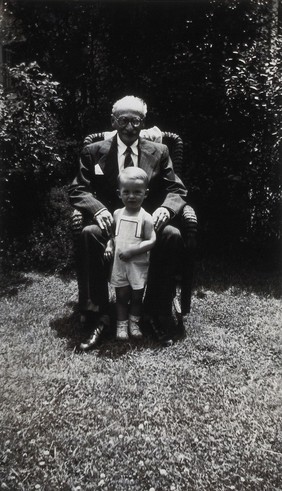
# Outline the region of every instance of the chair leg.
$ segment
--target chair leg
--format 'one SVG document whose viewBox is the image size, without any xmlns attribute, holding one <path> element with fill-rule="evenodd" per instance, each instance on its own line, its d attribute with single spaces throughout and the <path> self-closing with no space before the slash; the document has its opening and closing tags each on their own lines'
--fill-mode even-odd
<svg viewBox="0 0 282 491">
<path fill-rule="evenodd" d="M 197 218 L 195 212 L 191 206 L 187 205 L 183 208 L 181 219 L 182 227 L 182 235 L 184 239 L 185 249 L 182 273 L 181 290 L 181 309 L 182 317 L 190 313 L 191 305 L 191 299 L 194 275 L 194 274 L 196 243 L 197 225 Z"/>
<path fill-rule="evenodd" d="M 180 299 L 181 313 L 182 316 L 186 315 L 190 313 L 191 305 L 192 290 L 194 277 L 194 268 L 195 262 L 194 255 L 193 253 L 186 258 L 182 274 L 181 289 L 181 295 Z"/>
<path fill-rule="evenodd" d="M 176 294 L 173 300 L 173 304 L 175 311 L 176 314 L 179 319 L 181 316 L 181 304 L 178 297 L 179 297 L 179 287 L 177 287 Z M 181 297 L 181 292 L 180 295 Z"/>
</svg>

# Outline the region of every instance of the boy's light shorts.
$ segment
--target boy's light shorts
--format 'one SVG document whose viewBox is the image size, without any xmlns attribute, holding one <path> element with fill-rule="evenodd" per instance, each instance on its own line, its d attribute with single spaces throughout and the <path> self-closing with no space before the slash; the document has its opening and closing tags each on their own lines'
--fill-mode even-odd
<svg viewBox="0 0 282 491">
<path fill-rule="evenodd" d="M 111 284 L 115 287 L 124 287 L 130 285 L 133 290 L 139 290 L 144 288 L 147 282 L 149 262 L 149 256 L 145 257 L 143 256 L 137 259 L 131 260 L 127 262 L 120 259 L 117 254 L 114 261 L 113 268 L 111 276 Z"/>
</svg>

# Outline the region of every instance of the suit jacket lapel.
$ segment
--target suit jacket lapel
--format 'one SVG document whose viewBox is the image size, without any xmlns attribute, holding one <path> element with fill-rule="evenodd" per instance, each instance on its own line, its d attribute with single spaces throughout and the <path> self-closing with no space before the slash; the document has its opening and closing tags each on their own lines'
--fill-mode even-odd
<svg viewBox="0 0 282 491">
<path fill-rule="evenodd" d="M 113 139 L 105 140 L 102 145 L 100 149 L 101 155 L 97 163 L 99 164 L 105 178 L 109 184 L 109 186 L 116 190 L 117 186 L 117 177 L 119 172 L 117 152 L 117 136 L 114 136 Z M 138 145 L 139 150 L 138 151 L 139 156 L 138 159 L 139 163 L 139 167 L 143 169 L 147 174 L 150 181 L 155 166 L 158 158 L 158 154 L 155 146 L 145 139 L 141 138 Z"/>
<path fill-rule="evenodd" d="M 117 147 L 117 138 L 116 135 L 113 139 L 105 140 L 102 149 L 103 153 L 98 162 L 102 171 L 104 174 L 105 178 L 111 187 L 115 189 L 117 188 L 117 178 L 119 170 L 118 170 Z"/>
<path fill-rule="evenodd" d="M 146 140 L 141 138 L 139 142 L 139 167 L 143 169 L 147 174 L 150 181 L 150 179 L 153 171 L 157 160 L 155 155 L 154 155 L 156 152 L 156 148 L 147 141 Z"/>
</svg>

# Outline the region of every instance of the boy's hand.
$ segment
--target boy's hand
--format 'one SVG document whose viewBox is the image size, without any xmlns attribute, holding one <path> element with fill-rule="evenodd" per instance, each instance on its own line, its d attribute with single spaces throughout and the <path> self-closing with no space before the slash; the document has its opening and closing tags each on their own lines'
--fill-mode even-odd
<svg viewBox="0 0 282 491">
<path fill-rule="evenodd" d="M 107 246 L 105 250 L 104 255 L 105 259 L 109 261 L 113 258 L 114 252 L 114 251 L 113 247 L 109 246 Z"/>
<path fill-rule="evenodd" d="M 133 253 L 129 250 L 128 251 L 124 251 L 119 254 L 119 258 L 124 261 L 125 261 L 125 262 L 129 260 L 133 257 Z"/>
</svg>

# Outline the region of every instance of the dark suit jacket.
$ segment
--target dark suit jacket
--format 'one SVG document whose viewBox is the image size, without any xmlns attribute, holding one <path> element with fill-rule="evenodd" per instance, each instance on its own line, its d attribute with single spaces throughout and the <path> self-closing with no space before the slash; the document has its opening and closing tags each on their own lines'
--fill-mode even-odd
<svg viewBox="0 0 282 491">
<path fill-rule="evenodd" d="M 117 195 L 117 180 L 118 172 L 117 149 L 117 136 L 113 138 L 87 145 L 82 151 L 80 161 L 80 168 L 77 176 L 69 187 L 69 194 L 71 203 L 75 208 L 92 216 L 101 209 L 106 207 L 111 213 L 122 204 Z M 170 210 L 172 217 L 178 214 L 186 203 L 187 190 L 181 180 L 175 175 L 167 147 L 162 144 L 139 138 L 139 167 L 145 170 L 149 178 L 149 193 L 143 204 L 144 208 L 151 214 L 158 206 L 164 206 Z"/>
</svg>

